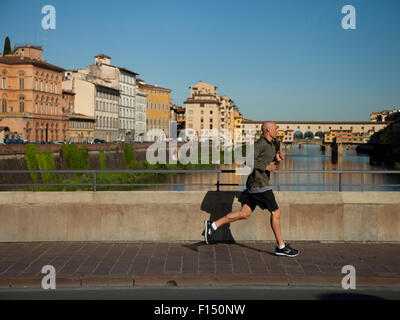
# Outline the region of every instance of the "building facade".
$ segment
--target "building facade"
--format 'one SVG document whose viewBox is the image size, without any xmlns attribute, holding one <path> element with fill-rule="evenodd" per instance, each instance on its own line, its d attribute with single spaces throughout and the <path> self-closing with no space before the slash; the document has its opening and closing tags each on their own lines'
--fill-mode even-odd
<svg viewBox="0 0 400 320">
<path fill-rule="evenodd" d="M 81 143 L 89 143 L 93 142 L 94 138 L 95 118 L 82 114 L 75 112 L 75 93 L 69 91 L 63 90 L 63 95 L 62 110 L 64 115 L 68 116 L 69 120 L 68 136 L 69 136 L 68 142 Z"/>
<path fill-rule="evenodd" d="M 131 141 L 135 140 L 135 136 L 136 105 L 136 93 L 137 89 L 136 82 L 136 76 L 137 74 L 129 70 L 123 68 L 119 68 L 120 71 L 119 76 L 120 96 L 119 119 L 119 140 L 124 141 Z"/>
<path fill-rule="evenodd" d="M 95 112 L 96 124 L 95 131 L 94 135 L 96 139 L 101 139 L 107 142 L 112 142 L 118 140 L 119 136 L 119 111 L 120 91 L 112 88 L 96 84 L 95 87 Z"/>
<path fill-rule="evenodd" d="M 217 86 L 200 81 L 195 85 L 190 87 L 190 96 L 184 103 L 186 107 L 185 108 L 186 132 L 187 136 L 196 135 L 200 138 L 203 134 L 209 136 L 218 136 L 221 122 L 221 117 L 220 110 L 221 102 L 217 95 Z"/>
<path fill-rule="evenodd" d="M 144 137 L 147 129 L 146 125 L 147 121 L 146 115 L 147 105 L 147 94 L 141 91 L 140 91 L 137 86 L 135 101 L 136 105 L 135 106 L 135 141 L 139 141 L 142 142 L 144 141 Z"/>
<path fill-rule="evenodd" d="M 170 135 L 170 110 L 172 106 L 171 99 L 171 89 L 161 87 L 157 85 L 146 84 L 143 80 L 139 80 L 138 84 L 139 90 L 147 95 L 146 123 L 147 131 L 154 129 L 161 129 L 165 134 L 168 139 Z"/>
<path fill-rule="evenodd" d="M 1 101 L 0 126 L 7 126 L 15 138 L 20 138 L 29 142 L 50 142 L 68 139 L 68 117 L 63 114 L 61 106 L 62 102 L 62 80 L 64 69 L 46 62 L 41 59 L 43 55 L 43 47 L 27 45 L 25 46 L 19 46 L 14 48 L 12 55 L 0 56 L 0 97 Z"/>
</svg>

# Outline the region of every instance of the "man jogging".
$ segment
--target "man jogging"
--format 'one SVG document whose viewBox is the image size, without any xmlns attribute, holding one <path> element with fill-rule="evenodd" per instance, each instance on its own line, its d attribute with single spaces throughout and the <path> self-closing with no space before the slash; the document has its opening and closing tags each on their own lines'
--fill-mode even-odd
<svg viewBox="0 0 400 320">
<path fill-rule="evenodd" d="M 238 200 L 242 205 L 242 211 L 232 212 L 218 220 L 213 222 L 209 221 L 205 221 L 205 239 L 208 244 L 214 232 L 223 225 L 242 219 L 248 219 L 257 206 L 264 210 L 266 209 L 271 212 L 271 226 L 275 236 L 277 244 L 275 251 L 275 255 L 294 257 L 298 255 L 299 251 L 291 247 L 283 241 L 281 233 L 280 222 L 281 211 L 276 202 L 272 189 L 269 184 L 270 173 L 276 170 L 276 167 L 283 158 L 275 143 L 277 135 L 276 123 L 272 122 L 264 122 L 262 126 L 262 136 L 254 143 L 254 169 L 247 179 L 246 188 L 240 195 Z"/>
</svg>

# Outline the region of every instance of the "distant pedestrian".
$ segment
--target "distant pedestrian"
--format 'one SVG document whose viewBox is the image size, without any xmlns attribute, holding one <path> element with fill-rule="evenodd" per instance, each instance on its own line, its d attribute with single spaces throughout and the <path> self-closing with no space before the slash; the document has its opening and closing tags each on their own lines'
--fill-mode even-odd
<svg viewBox="0 0 400 320">
<path fill-rule="evenodd" d="M 264 210 L 267 209 L 271 214 L 270 223 L 276 239 L 277 245 L 275 249 L 275 255 L 294 257 L 300 254 L 298 250 L 291 248 L 289 244 L 284 242 L 281 234 L 280 221 L 281 211 L 276 202 L 272 189 L 269 184 L 270 173 L 276 170 L 277 166 L 284 158 L 280 151 L 277 139 L 277 130 L 276 123 L 272 122 L 264 122 L 262 126 L 262 136 L 254 143 L 254 168 L 252 172 L 248 177 L 246 184 L 246 188 L 241 194 L 238 200 L 242 205 L 242 209 L 236 212 L 232 212 L 221 218 L 213 222 L 209 221 L 205 221 L 205 240 L 208 245 L 212 236 L 218 228 L 228 223 L 243 219 L 248 219 L 257 206 Z"/>
</svg>

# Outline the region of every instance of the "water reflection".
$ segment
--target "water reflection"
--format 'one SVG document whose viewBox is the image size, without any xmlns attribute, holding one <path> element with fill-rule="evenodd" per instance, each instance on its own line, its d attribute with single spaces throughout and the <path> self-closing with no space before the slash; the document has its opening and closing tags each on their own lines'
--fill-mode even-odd
<svg viewBox="0 0 400 320">
<path fill-rule="evenodd" d="M 321 146 L 309 144 L 311 145 L 304 145 L 301 149 L 297 146 L 291 148 L 290 152 L 287 153 L 286 158 L 280 165 L 279 170 L 303 171 L 318 170 L 324 171 L 347 170 L 377 170 L 394 169 L 381 166 L 374 166 L 370 164 L 370 159 L 368 155 L 358 154 L 353 150 L 348 150 L 338 157 L 337 161 L 332 161 L 330 153 L 319 150 Z M 279 191 L 338 191 L 339 175 L 331 173 L 281 173 L 272 175 L 271 184 L 279 185 Z M 355 173 L 342 175 L 342 191 L 400 191 L 400 174 L 396 175 L 392 174 L 356 174 Z M 170 175 L 161 183 L 176 184 L 186 184 L 181 186 L 159 186 L 157 190 L 216 190 L 217 174 L 211 173 L 195 173 L 191 174 L 182 174 Z M 220 179 L 220 183 L 225 184 L 245 184 L 247 176 L 240 176 L 233 173 L 231 174 L 221 174 Z M 246 186 L 222 186 L 220 190 L 234 191 L 243 190 Z M 234 169 L 236 165 L 221 165 L 220 169 Z M 383 184 L 399 184 L 399 187 L 379 186 Z M 212 184 L 208 186 L 191 186 L 188 184 Z M 347 185 L 361 185 L 359 186 L 345 186 Z M 309 184 L 316 185 L 318 186 L 309 186 Z"/>
</svg>

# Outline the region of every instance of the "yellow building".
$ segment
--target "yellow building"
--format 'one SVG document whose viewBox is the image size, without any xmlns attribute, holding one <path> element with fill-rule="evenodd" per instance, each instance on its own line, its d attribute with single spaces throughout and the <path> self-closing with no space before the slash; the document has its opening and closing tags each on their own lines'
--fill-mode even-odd
<svg viewBox="0 0 400 320">
<path fill-rule="evenodd" d="M 147 131 L 154 129 L 159 129 L 163 130 L 167 138 L 170 136 L 170 127 L 171 113 L 170 111 L 172 106 L 171 95 L 172 90 L 154 85 L 146 84 L 142 79 L 137 79 L 140 92 L 147 94 L 147 98 L 146 123 Z"/>
<path fill-rule="evenodd" d="M 278 130 L 277 133 L 277 138 L 282 141 L 283 141 L 283 140 L 285 136 L 285 131 L 283 130 Z"/>
</svg>

